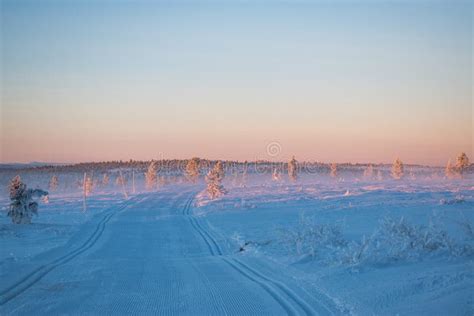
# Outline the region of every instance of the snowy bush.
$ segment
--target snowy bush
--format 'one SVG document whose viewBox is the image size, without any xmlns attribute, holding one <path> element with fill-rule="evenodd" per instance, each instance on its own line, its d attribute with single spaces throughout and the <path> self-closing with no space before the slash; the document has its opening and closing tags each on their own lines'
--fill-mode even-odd
<svg viewBox="0 0 474 316">
<path fill-rule="evenodd" d="M 458 253 L 455 243 L 448 235 L 447 232 L 441 229 L 431 220 L 429 226 L 410 224 L 403 216 L 399 219 L 394 219 L 390 217 L 385 217 L 380 223 L 373 235 L 369 237 L 364 236 L 360 242 L 351 242 L 343 253 L 341 262 L 346 264 L 355 265 L 366 263 L 386 263 L 403 260 L 414 260 L 423 258 L 430 255 L 444 253 L 451 255 L 457 255 Z"/>
<path fill-rule="evenodd" d="M 462 214 L 463 220 L 457 223 L 460 227 L 462 232 L 464 233 L 464 237 L 462 241 L 463 242 L 459 250 L 459 254 L 461 255 L 470 256 L 474 256 L 474 224 L 472 223 Z"/>
<path fill-rule="evenodd" d="M 11 180 L 9 188 L 10 198 L 11 202 L 9 211 L 7 215 L 11 218 L 13 223 L 18 224 L 30 224 L 32 216 L 37 214 L 38 206 L 38 202 L 34 201 L 35 198 L 40 198 L 48 195 L 48 192 L 38 189 L 28 189 L 26 184 L 24 184 L 19 176 L 17 176 Z"/>
<path fill-rule="evenodd" d="M 346 242 L 343 237 L 340 225 L 334 224 L 317 224 L 313 218 L 308 217 L 301 213 L 298 223 L 292 227 L 279 229 L 281 242 L 287 249 L 291 253 L 301 256 L 309 256 L 313 258 L 324 252 L 330 253 L 346 245 Z"/>
<path fill-rule="evenodd" d="M 463 196 L 462 195 L 458 195 L 453 199 L 441 199 L 440 202 L 441 205 L 449 205 L 460 204 L 466 202 Z"/>
<path fill-rule="evenodd" d="M 474 255 L 474 225 L 466 219 L 459 223 L 466 237 L 462 240 L 456 240 L 450 237 L 446 231 L 440 228 L 440 220 L 436 215 L 431 219 L 428 225 L 417 225 L 410 223 L 403 217 L 397 219 L 386 217 L 382 219 L 372 235 L 362 237 L 360 241 L 349 241 L 344 238 L 340 224 L 317 224 L 312 218 L 301 215 L 297 224 L 289 228 L 280 229 L 280 243 L 287 249 L 288 253 L 299 257 L 306 256 L 331 264 L 339 264 L 353 266 L 369 264 L 388 264 L 399 261 L 410 261 L 421 260 L 430 256 L 441 255 L 453 257 Z"/>
</svg>

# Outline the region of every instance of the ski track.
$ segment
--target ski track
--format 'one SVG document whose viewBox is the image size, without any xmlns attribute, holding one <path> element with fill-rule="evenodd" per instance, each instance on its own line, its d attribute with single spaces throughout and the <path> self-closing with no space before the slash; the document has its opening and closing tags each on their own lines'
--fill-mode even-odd
<svg viewBox="0 0 474 316">
<path fill-rule="evenodd" d="M 63 265 L 81 254 L 95 245 L 105 229 L 105 226 L 110 219 L 118 212 L 131 205 L 132 200 L 128 200 L 118 210 L 106 212 L 109 213 L 104 216 L 97 225 L 95 230 L 91 236 L 79 247 L 48 263 L 40 266 L 28 274 L 18 281 L 1 292 L 0 293 L 0 306 L 4 305 L 8 302 L 24 292 L 41 280 L 46 275 L 59 266 Z"/>
<path fill-rule="evenodd" d="M 102 282 L 109 280 L 110 292 L 105 292 L 107 304 L 90 303 L 93 311 L 103 314 L 144 314 L 151 312 L 165 315 L 188 314 L 199 314 L 203 312 L 190 312 L 199 309 L 204 309 L 206 314 L 226 315 L 239 314 L 279 314 L 284 312 L 289 315 L 317 315 L 316 310 L 285 284 L 268 276 L 263 272 L 236 258 L 234 254 L 224 254 L 218 242 L 205 221 L 193 215 L 191 210 L 195 195 L 194 193 L 182 204 L 182 199 L 178 196 L 170 206 L 175 215 L 182 216 L 192 229 L 193 235 L 200 237 L 210 256 L 198 257 L 182 257 L 158 258 L 156 263 L 142 261 L 138 272 L 141 276 L 132 287 L 113 272 L 125 273 L 126 269 L 120 267 L 110 272 Z M 91 235 L 80 246 L 49 262 L 41 265 L 12 285 L 0 292 L 0 306 L 5 305 L 33 287 L 38 291 L 37 283 L 53 271 L 71 261 L 96 245 L 103 234 L 107 225 L 114 216 L 123 212 L 132 212 L 132 208 L 142 201 L 153 196 L 149 195 L 139 200 L 132 198 L 116 209 L 106 209 Z M 68 304 L 48 297 L 36 302 L 43 309 L 43 313 L 50 312 L 56 307 L 47 302 Z M 12 309 L 20 314 L 21 309 L 37 310 L 25 304 L 21 304 Z M 164 272 L 156 276 L 146 274 L 154 271 L 152 267 L 157 264 Z M 324 314 L 332 314 L 331 310 L 318 303 L 318 311 L 322 310 Z M 91 307 L 79 306 L 85 313 L 89 313 Z M 232 282 L 232 278 L 236 278 L 234 286 L 229 287 L 227 283 Z M 145 207 L 145 211 L 141 208 L 136 208 L 137 211 L 146 213 L 149 209 Z M 100 255 L 103 250 L 94 250 L 94 256 Z M 130 239 L 130 247 L 140 239 Z M 79 281 L 81 277 L 81 269 L 76 267 Z M 113 253 L 104 253 L 105 258 L 113 257 Z M 112 227 L 121 223 L 115 223 L 123 217 L 117 217 Z M 109 249 L 102 242 L 101 249 Z M 153 295 L 143 295 L 139 293 L 153 293 Z M 126 300 L 119 299 L 126 294 Z M 191 286 L 196 287 L 189 293 Z M 124 256 L 122 260 L 131 260 Z M 186 226 L 180 226 L 183 230 Z"/>
<path fill-rule="evenodd" d="M 230 265 L 233 269 L 237 271 L 248 279 L 256 283 L 268 292 L 285 310 L 290 315 L 297 315 L 299 314 L 286 299 L 283 298 L 278 292 L 283 292 L 288 297 L 307 315 L 316 315 L 316 312 L 302 299 L 281 282 L 272 279 L 245 264 L 240 260 L 233 258 L 223 258 L 223 261 Z M 210 232 L 206 230 L 201 226 L 196 218 L 192 216 L 190 211 L 194 197 L 191 197 L 186 204 L 182 214 L 190 216 L 190 221 L 193 226 L 198 232 L 209 248 L 211 255 L 214 256 L 215 254 L 222 255 L 222 252 L 216 240 L 211 236 Z M 211 242 L 216 250 L 215 252 L 211 246 Z M 328 309 L 327 313 L 331 313 Z"/>
</svg>

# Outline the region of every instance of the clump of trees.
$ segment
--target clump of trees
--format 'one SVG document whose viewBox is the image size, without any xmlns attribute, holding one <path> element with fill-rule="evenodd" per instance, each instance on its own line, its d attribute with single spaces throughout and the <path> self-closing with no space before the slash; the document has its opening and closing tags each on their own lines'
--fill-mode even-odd
<svg viewBox="0 0 474 316">
<path fill-rule="evenodd" d="M 194 157 L 188 161 L 185 170 L 185 175 L 188 180 L 193 183 L 196 183 L 199 177 L 200 172 L 199 169 L 200 158 Z"/>
<path fill-rule="evenodd" d="M 454 166 L 451 162 L 451 160 L 449 160 L 445 169 L 445 176 L 449 179 L 458 178 L 462 178 L 465 172 L 468 168 L 470 164 L 468 156 L 463 152 L 459 154 L 459 155 L 456 159 L 456 163 Z"/>
<path fill-rule="evenodd" d="M 222 184 L 225 174 L 221 160 L 220 162 L 219 160 L 209 172 L 206 177 L 207 189 L 208 196 L 212 199 L 217 198 L 227 193 L 227 192 Z"/>
<path fill-rule="evenodd" d="M 38 207 L 38 202 L 34 200 L 44 197 L 48 195 L 48 192 L 40 189 L 28 189 L 26 184 L 22 182 L 20 176 L 17 176 L 11 180 L 9 187 L 9 194 L 11 202 L 9 210 L 7 215 L 11 218 L 12 222 L 16 224 L 30 224 L 32 219 L 33 215 L 37 215 Z"/>
</svg>

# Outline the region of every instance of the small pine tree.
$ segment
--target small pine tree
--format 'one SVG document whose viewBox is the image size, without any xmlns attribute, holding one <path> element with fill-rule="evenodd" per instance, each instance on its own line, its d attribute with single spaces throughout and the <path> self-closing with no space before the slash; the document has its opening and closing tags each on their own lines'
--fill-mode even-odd
<svg viewBox="0 0 474 316">
<path fill-rule="evenodd" d="M 158 165 L 156 161 L 151 161 L 151 162 L 146 173 L 145 174 L 145 182 L 147 190 L 153 190 L 155 187 L 157 183 L 157 179 Z"/>
<path fill-rule="evenodd" d="M 7 215 L 11 218 L 13 223 L 18 224 L 30 224 L 32 216 L 37 214 L 38 206 L 38 202 L 34 201 L 35 198 L 40 198 L 48 195 L 48 192 L 38 189 L 27 189 L 27 185 L 22 182 L 20 176 L 17 176 L 11 180 L 9 187 L 10 198 L 11 202 L 9 211 Z"/>
<path fill-rule="evenodd" d="M 103 176 L 102 180 L 102 184 L 104 187 L 108 186 L 108 185 L 110 181 L 109 175 L 106 173 L 104 173 Z"/>
<path fill-rule="evenodd" d="M 199 169 L 199 165 L 200 159 L 196 157 L 195 157 L 188 161 L 188 162 L 186 166 L 185 173 L 185 175 L 189 182 L 196 183 L 199 177 L 199 173 L 200 173 Z"/>
<path fill-rule="evenodd" d="M 401 179 L 403 177 L 404 173 L 404 166 L 402 162 L 398 157 L 394 162 L 392 166 L 391 173 L 393 178 L 397 180 Z"/>
<path fill-rule="evenodd" d="M 244 187 L 246 186 L 247 180 L 248 167 L 248 163 L 249 162 L 245 161 L 243 167 L 242 179 L 241 186 Z"/>
<path fill-rule="evenodd" d="M 376 176 L 378 181 L 382 181 L 383 179 L 383 175 L 381 170 L 378 170 L 377 172 L 377 176 Z"/>
<path fill-rule="evenodd" d="M 363 176 L 366 178 L 370 178 L 369 179 L 373 177 L 374 173 L 373 167 L 370 163 L 364 171 L 364 172 Z"/>
<path fill-rule="evenodd" d="M 123 186 L 127 184 L 127 181 L 125 177 L 121 174 L 119 174 L 116 179 L 115 184 L 118 186 Z"/>
<path fill-rule="evenodd" d="M 330 176 L 334 178 L 337 177 L 337 165 L 336 163 L 332 163 L 330 166 Z"/>
<path fill-rule="evenodd" d="M 458 173 L 462 176 L 467 168 L 469 167 L 469 160 L 467 156 L 463 151 L 457 158 L 456 161 L 456 169 Z"/>
<path fill-rule="evenodd" d="M 272 180 L 275 181 L 280 181 L 281 179 L 281 174 L 278 168 L 274 168 L 272 172 Z"/>
<path fill-rule="evenodd" d="M 451 179 L 456 177 L 456 171 L 454 167 L 451 162 L 451 159 L 449 159 L 446 166 L 445 170 L 445 174 L 446 178 Z"/>
<path fill-rule="evenodd" d="M 84 195 L 87 196 L 91 195 L 93 190 L 93 179 L 90 177 L 86 177 L 85 183 L 83 184 L 84 186 Z"/>
<path fill-rule="evenodd" d="M 298 176 L 297 173 L 297 162 L 294 156 L 293 156 L 291 160 L 288 163 L 288 174 L 290 181 L 294 182 L 296 181 Z"/>
<path fill-rule="evenodd" d="M 223 195 L 227 192 L 222 184 L 225 174 L 221 161 L 218 161 L 215 165 L 209 172 L 206 177 L 207 187 L 207 191 L 208 195 L 212 200 Z"/>
<path fill-rule="evenodd" d="M 56 191 L 58 187 L 58 177 L 55 175 L 53 175 L 50 180 L 49 185 L 49 190 L 52 191 Z"/>
</svg>

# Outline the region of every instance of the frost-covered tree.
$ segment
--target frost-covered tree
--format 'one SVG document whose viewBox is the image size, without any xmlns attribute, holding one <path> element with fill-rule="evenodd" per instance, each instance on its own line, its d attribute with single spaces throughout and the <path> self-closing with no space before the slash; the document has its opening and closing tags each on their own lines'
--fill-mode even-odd
<svg viewBox="0 0 474 316">
<path fill-rule="evenodd" d="M 293 156 L 291 160 L 288 163 L 288 174 L 290 181 L 294 182 L 295 181 L 296 181 L 298 176 L 297 173 L 297 162 L 294 156 Z"/>
<path fill-rule="evenodd" d="M 272 180 L 275 181 L 280 181 L 281 179 L 281 174 L 278 168 L 273 168 L 272 175 Z"/>
<path fill-rule="evenodd" d="M 104 173 L 103 176 L 102 181 L 102 185 L 104 186 L 108 186 L 108 185 L 110 181 L 109 175 L 106 173 Z"/>
<path fill-rule="evenodd" d="M 241 186 L 244 187 L 246 186 L 247 180 L 248 167 L 248 163 L 249 162 L 245 161 L 243 166 L 242 181 Z"/>
<path fill-rule="evenodd" d="M 196 157 L 195 157 L 188 161 L 188 162 L 185 169 L 185 175 L 188 180 L 193 183 L 196 183 L 199 177 L 199 167 L 200 159 Z"/>
<path fill-rule="evenodd" d="M 227 192 L 222 184 L 225 174 L 221 161 L 218 161 L 214 166 L 209 172 L 206 177 L 207 186 L 207 190 L 208 196 L 212 199 L 214 199 L 221 196 Z"/>
<path fill-rule="evenodd" d="M 402 162 L 398 157 L 394 162 L 392 166 L 391 173 L 393 178 L 397 180 L 402 178 L 404 174 L 404 166 Z"/>
<path fill-rule="evenodd" d="M 87 196 L 91 195 L 93 188 L 93 179 L 90 177 L 86 177 L 83 186 L 84 195 Z"/>
<path fill-rule="evenodd" d="M 456 169 L 458 173 L 462 176 L 465 171 L 469 166 L 469 160 L 467 156 L 463 151 L 457 158 L 456 161 Z"/>
<path fill-rule="evenodd" d="M 151 162 L 146 173 L 145 174 L 145 182 L 147 190 L 151 190 L 156 187 L 157 181 L 158 163 L 155 161 L 151 161 Z"/>
<path fill-rule="evenodd" d="M 383 175 L 381 170 L 379 170 L 377 171 L 377 175 L 376 177 L 378 181 L 382 181 L 383 179 Z"/>
<path fill-rule="evenodd" d="M 42 197 L 48 195 L 48 192 L 38 189 L 28 189 L 26 184 L 22 183 L 20 176 L 17 176 L 11 180 L 9 187 L 10 198 L 11 202 L 9 211 L 7 215 L 11 218 L 13 223 L 18 224 L 30 224 L 32 216 L 37 214 L 38 207 L 38 203 L 33 199 Z"/>
<path fill-rule="evenodd" d="M 337 165 L 336 163 L 332 163 L 330 166 L 330 176 L 334 178 L 337 177 Z"/>
<path fill-rule="evenodd" d="M 58 177 L 55 175 L 53 175 L 50 180 L 49 185 L 49 189 L 50 191 L 54 191 L 57 190 L 58 186 Z"/>
<path fill-rule="evenodd" d="M 123 175 L 124 174 L 120 173 L 119 174 L 116 179 L 115 184 L 118 186 L 123 186 L 127 184 L 127 180 L 126 179 Z"/>
<path fill-rule="evenodd" d="M 373 177 L 374 173 L 373 167 L 370 163 L 364 171 L 364 172 L 363 176 L 366 178 L 370 178 L 369 179 Z"/>
<path fill-rule="evenodd" d="M 449 159 L 446 166 L 445 170 L 445 174 L 446 178 L 451 179 L 455 177 L 456 177 L 456 171 L 454 167 L 451 162 L 451 159 Z"/>
</svg>

